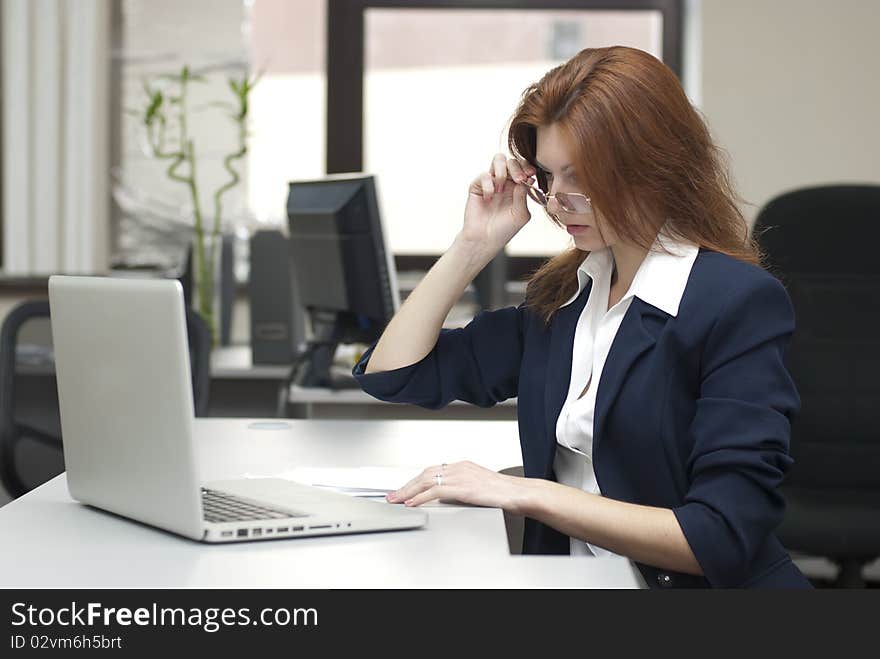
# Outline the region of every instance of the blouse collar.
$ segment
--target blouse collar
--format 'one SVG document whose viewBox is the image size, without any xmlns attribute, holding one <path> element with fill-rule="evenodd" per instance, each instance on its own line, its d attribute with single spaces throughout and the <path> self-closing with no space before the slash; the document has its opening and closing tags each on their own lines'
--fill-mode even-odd
<svg viewBox="0 0 880 659">
<path fill-rule="evenodd" d="M 636 297 L 672 316 L 676 316 L 694 263 L 700 248 L 691 242 L 675 240 L 661 230 L 639 267 L 631 286 L 621 300 Z M 582 292 L 588 280 L 596 281 L 603 277 L 610 277 L 614 267 L 613 254 L 609 246 L 589 253 L 577 270 L 578 290 L 560 308 L 572 303 Z"/>
</svg>

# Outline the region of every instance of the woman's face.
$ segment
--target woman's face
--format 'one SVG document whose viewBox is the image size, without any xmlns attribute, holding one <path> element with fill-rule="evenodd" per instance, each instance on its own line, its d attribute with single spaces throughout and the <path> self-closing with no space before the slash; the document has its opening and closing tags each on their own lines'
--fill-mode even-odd
<svg viewBox="0 0 880 659">
<path fill-rule="evenodd" d="M 561 192 L 587 194 L 576 178 L 574 163 L 557 123 L 545 126 L 538 127 L 536 132 L 537 142 L 536 158 L 538 167 L 546 176 L 549 195 L 554 195 Z M 594 209 L 584 213 L 569 213 L 562 209 L 555 198 L 551 198 L 548 203 L 548 211 L 556 216 L 565 225 L 565 229 L 573 238 L 575 246 L 579 249 L 587 251 L 598 250 L 616 243 L 616 237 L 608 225 Z"/>
</svg>

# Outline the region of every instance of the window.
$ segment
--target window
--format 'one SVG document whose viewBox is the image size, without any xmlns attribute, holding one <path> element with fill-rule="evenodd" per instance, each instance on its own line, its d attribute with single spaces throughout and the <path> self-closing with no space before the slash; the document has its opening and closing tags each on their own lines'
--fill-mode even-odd
<svg viewBox="0 0 880 659">
<path fill-rule="evenodd" d="M 659 12 L 554 11 L 369 8 L 365 17 L 364 112 L 364 168 L 379 175 L 381 203 L 392 249 L 397 254 L 441 254 L 461 225 L 467 187 L 475 175 L 486 169 L 493 154 L 507 151 L 506 125 L 526 87 L 584 47 L 624 43 L 660 55 Z M 570 237 L 539 213 L 507 246 L 507 254 L 538 256 L 558 253 L 568 245 Z"/>
<path fill-rule="evenodd" d="M 286 223 L 287 182 L 320 177 L 325 173 L 326 118 L 326 0 L 254 0 L 251 4 L 251 21 L 250 48 L 252 69 L 263 76 L 254 92 L 251 128 L 252 132 L 247 199 L 250 208 L 259 222 L 271 224 Z"/>
<path fill-rule="evenodd" d="M 606 2 L 496 2 L 363 0 L 329 5 L 327 169 L 332 172 L 365 170 L 377 174 L 381 204 L 393 252 L 416 268 L 412 257 L 427 256 L 420 261 L 426 266 L 446 248 L 460 225 L 468 184 L 473 176 L 486 168 L 493 153 L 506 150 L 506 126 L 523 90 L 549 69 L 586 47 L 625 43 L 653 53 L 680 71 L 680 1 Z M 524 274 L 547 256 L 556 253 L 568 244 L 568 236 L 543 219 L 543 214 L 533 213 L 534 220 L 506 248 L 522 266 L 512 268 L 514 274 Z"/>
</svg>

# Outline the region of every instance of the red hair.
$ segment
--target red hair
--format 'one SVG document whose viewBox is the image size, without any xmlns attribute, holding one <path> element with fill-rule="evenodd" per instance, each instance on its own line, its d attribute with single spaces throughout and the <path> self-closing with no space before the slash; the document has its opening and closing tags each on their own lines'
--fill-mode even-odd
<svg viewBox="0 0 880 659">
<path fill-rule="evenodd" d="M 622 240 L 649 249 L 662 226 L 670 235 L 760 266 L 761 254 L 736 203 L 737 199 L 722 152 L 713 142 L 704 121 L 690 103 L 674 73 L 665 64 L 642 50 L 619 47 L 585 49 L 526 89 L 511 122 L 507 138 L 511 152 L 536 166 L 536 128 L 556 123 L 571 149 L 576 176 L 595 209 Z M 588 252 L 573 248 L 551 259 L 535 272 L 527 287 L 526 302 L 549 322 L 554 312 L 577 290 L 576 270 Z"/>
</svg>

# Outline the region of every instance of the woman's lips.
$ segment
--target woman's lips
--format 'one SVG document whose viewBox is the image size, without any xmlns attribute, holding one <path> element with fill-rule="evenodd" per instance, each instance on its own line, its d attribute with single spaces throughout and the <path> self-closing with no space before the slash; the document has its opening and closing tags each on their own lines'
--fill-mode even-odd
<svg viewBox="0 0 880 659">
<path fill-rule="evenodd" d="M 588 225 L 580 225 L 570 224 L 566 225 L 566 229 L 569 234 L 574 235 L 580 234 L 592 228 Z"/>
</svg>

